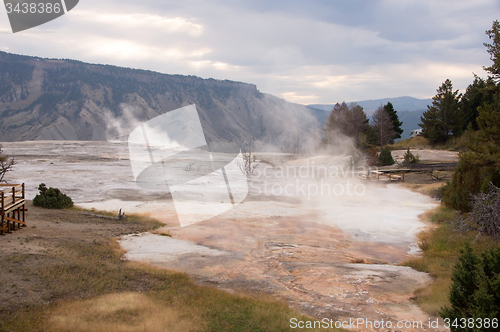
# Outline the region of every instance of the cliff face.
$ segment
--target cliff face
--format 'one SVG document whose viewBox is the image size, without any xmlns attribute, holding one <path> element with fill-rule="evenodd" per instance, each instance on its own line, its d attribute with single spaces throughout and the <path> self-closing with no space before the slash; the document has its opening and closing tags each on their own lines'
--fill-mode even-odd
<svg viewBox="0 0 500 332">
<path fill-rule="evenodd" d="M 322 112 L 301 105 L 289 103 L 276 97 L 259 92 L 255 85 L 224 80 L 204 79 L 193 76 L 169 75 L 148 71 L 104 65 L 89 64 L 72 60 L 55 60 L 16 55 L 0 52 L 0 141 L 41 140 L 92 140 L 125 139 L 135 126 L 160 114 L 191 104 L 196 104 L 206 135 L 212 138 L 241 143 L 253 137 L 257 145 L 271 144 L 286 149 L 299 136 L 308 135 L 322 120 Z"/>
</svg>

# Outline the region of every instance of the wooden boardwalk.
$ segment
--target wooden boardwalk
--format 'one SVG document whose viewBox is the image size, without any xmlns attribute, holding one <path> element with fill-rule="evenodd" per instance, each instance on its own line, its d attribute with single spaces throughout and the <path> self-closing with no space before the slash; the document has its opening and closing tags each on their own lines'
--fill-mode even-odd
<svg viewBox="0 0 500 332">
<path fill-rule="evenodd" d="M 371 179 L 379 180 L 386 179 L 384 180 L 389 180 L 390 182 L 395 181 L 399 181 L 404 182 L 404 174 L 410 171 L 411 170 L 405 169 L 393 169 L 389 170 L 372 170 L 366 173 L 363 177 L 364 178 L 368 180 L 373 180 Z M 395 173 L 399 173 L 402 175 L 393 174 Z"/>
<path fill-rule="evenodd" d="M 0 184 L 0 235 L 4 235 L 4 233 L 10 233 L 18 228 L 26 226 L 26 214 L 25 187 L 24 183 L 22 184 Z"/>
</svg>

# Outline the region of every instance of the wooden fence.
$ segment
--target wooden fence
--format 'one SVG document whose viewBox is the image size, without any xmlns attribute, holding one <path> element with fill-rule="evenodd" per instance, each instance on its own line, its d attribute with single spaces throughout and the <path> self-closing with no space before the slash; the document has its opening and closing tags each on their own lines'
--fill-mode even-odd
<svg viewBox="0 0 500 332">
<path fill-rule="evenodd" d="M 27 210 L 25 206 L 25 185 L 24 184 L 0 184 L 0 235 L 6 233 L 10 233 L 17 228 L 24 227 L 26 226 L 26 217 L 25 213 Z"/>
</svg>

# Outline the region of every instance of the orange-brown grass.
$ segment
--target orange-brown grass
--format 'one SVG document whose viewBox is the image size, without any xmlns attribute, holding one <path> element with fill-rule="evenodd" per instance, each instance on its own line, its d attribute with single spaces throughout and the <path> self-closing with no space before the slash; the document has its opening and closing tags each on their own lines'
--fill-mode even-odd
<svg viewBox="0 0 500 332">
<path fill-rule="evenodd" d="M 427 212 L 422 215 L 423 219 L 433 223 L 435 227 L 422 232 L 418 236 L 419 241 L 418 243 L 423 253 L 421 257 L 413 258 L 403 263 L 417 270 L 429 273 L 435 280 L 431 285 L 419 290 L 415 294 L 415 300 L 424 311 L 433 315 L 438 315 L 441 308 L 445 306 L 449 305 L 448 296 L 450 287 L 452 283 L 451 277 L 461 249 L 463 249 L 466 243 L 471 243 L 478 254 L 486 249 L 500 245 L 487 236 L 481 236 L 475 241 L 477 235 L 477 231 L 462 232 L 456 231 L 452 223 L 456 217 L 456 211 L 441 205 L 435 209 Z"/>
<path fill-rule="evenodd" d="M 289 307 L 285 302 L 274 300 L 269 295 L 257 294 L 229 293 L 216 288 L 198 285 L 186 274 L 157 268 L 145 263 L 129 262 L 122 259 L 123 252 L 116 240 L 96 236 L 97 240 L 91 237 L 56 239 L 53 247 L 47 247 L 45 255 L 52 258 L 39 268 L 33 276 L 40 280 L 46 294 L 47 304 L 21 308 L 6 314 L 0 312 L 0 331 L 120 331 L 290 331 L 290 318 L 301 320 L 313 320 Z M 129 216 L 126 223 L 154 226 L 155 222 Z M 339 331 L 336 329 L 302 329 L 302 331 Z M 89 222 L 102 223 L 102 220 L 89 219 Z M 81 217 L 79 212 L 75 210 L 75 215 Z"/>
<path fill-rule="evenodd" d="M 51 331 L 100 332 L 124 332 L 147 331 L 155 332 L 172 331 L 180 331 L 191 332 L 202 325 L 199 317 L 183 317 L 182 312 L 171 308 L 155 301 L 146 295 L 139 293 L 126 292 L 106 295 L 91 299 L 62 304 L 55 309 L 47 323 Z"/>
<path fill-rule="evenodd" d="M 422 136 L 415 136 L 417 137 L 402 140 L 391 145 L 388 146 L 392 150 L 405 150 L 409 148 L 414 149 L 425 149 L 430 148 L 432 147 L 428 140 Z"/>
</svg>

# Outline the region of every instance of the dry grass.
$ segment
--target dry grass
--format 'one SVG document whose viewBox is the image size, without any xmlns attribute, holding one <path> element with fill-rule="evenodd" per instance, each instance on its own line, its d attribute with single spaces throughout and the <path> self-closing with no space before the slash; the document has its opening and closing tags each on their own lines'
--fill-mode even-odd
<svg viewBox="0 0 500 332">
<path fill-rule="evenodd" d="M 170 331 L 182 331 L 189 332 L 194 331 L 196 327 L 202 325 L 200 321 L 194 317 L 186 318 L 179 311 L 157 303 L 149 297 L 143 294 L 127 292 L 127 293 L 108 294 L 97 298 L 60 305 L 52 314 L 47 324 L 52 331 L 99 332 L 124 332 L 147 331 L 155 332 Z"/>
<path fill-rule="evenodd" d="M 459 137 L 453 137 L 447 140 L 447 142 L 433 145 L 423 136 L 417 136 L 413 138 L 402 140 L 389 146 L 390 150 L 413 149 L 433 149 L 442 150 L 461 151 L 466 149 L 467 144 L 470 140 L 470 134 L 466 132 Z"/>
<path fill-rule="evenodd" d="M 216 288 L 198 285 L 185 274 L 156 268 L 150 265 L 122 260 L 123 251 L 117 242 L 109 237 L 130 232 L 136 232 L 158 226 L 156 222 L 132 215 L 126 221 L 127 225 L 97 218 L 83 217 L 80 210 L 69 210 L 51 211 L 30 207 L 30 218 L 34 219 L 36 213 L 50 221 L 43 227 L 37 227 L 38 244 L 46 246 L 42 259 L 28 254 L 6 256 L 4 260 L 21 279 L 27 274 L 33 284 L 31 290 L 26 286 L 19 292 L 43 291 L 42 302 L 34 301 L 29 305 L 22 302 L 0 306 L 0 331 L 97 331 L 223 331 L 290 331 L 290 318 L 302 320 L 312 320 L 292 309 L 285 303 L 260 294 L 229 293 Z M 40 263 L 31 265 L 31 271 L 26 271 L 26 264 L 32 260 Z M 336 329 L 321 329 L 321 331 L 339 331 Z M 93 229 L 92 234 L 85 232 L 89 227 Z M 302 331 L 319 331 L 311 328 Z M 97 232 L 103 225 L 107 226 Z M 58 224 L 54 220 L 62 220 Z"/>
<path fill-rule="evenodd" d="M 161 228 L 159 229 L 158 229 L 151 231 L 151 233 L 158 234 L 158 235 L 172 237 L 172 234 L 167 230 Z"/>
<path fill-rule="evenodd" d="M 439 190 L 444 184 L 443 182 L 429 183 L 424 184 L 408 183 L 404 182 L 406 183 L 403 183 L 404 187 L 405 187 L 415 192 L 417 192 L 421 194 L 433 197 L 436 196 L 436 195 Z"/>
<path fill-rule="evenodd" d="M 478 232 L 455 232 L 451 223 L 456 217 L 456 211 L 445 207 L 441 205 L 435 209 L 423 214 L 423 219 L 433 223 L 435 227 L 420 233 L 418 243 L 423 252 L 422 257 L 413 258 L 403 263 L 417 270 L 429 273 L 436 280 L 426 288 L 421 289 L 415 293 L 415 301 L 424 311 L 432 315 L 438 315 L 441 308 L 445 306 L 449 305 L 448 297 L 453 269 L 462 248 L 463 249 L 466 243 L 473 243 L 473 247 L 477 252 L 481 252 L 488 248 L 490 248 L 500 245 L 489 237 L 483 236 L 474 242 Z"/>
<path fill-rule="evenodd" d="M 427 149 L 432 148 L 432 147 L 428 140 L 422 136 L 415 136 L 417 137 L 402 140 L 391 145 L 389 145 L 390 150 L 405 150 L 409 148 L 412 149 Z"/>
</svg>

